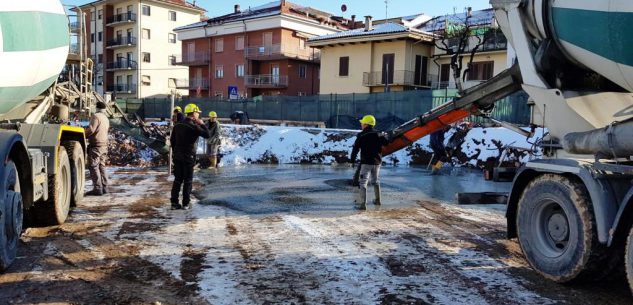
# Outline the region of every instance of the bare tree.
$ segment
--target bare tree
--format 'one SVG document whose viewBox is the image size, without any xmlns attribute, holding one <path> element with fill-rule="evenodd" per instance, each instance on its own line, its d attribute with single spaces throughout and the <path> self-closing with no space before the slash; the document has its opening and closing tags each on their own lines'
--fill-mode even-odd
<svg viewBox="0 0 633 305">
<path fill-rule="evenodd" d="M 486 27 L 490 28 L 490 25 L 481 25 L 479 20 L 473 20 L 472 10 L 469 8 L 466 13 L 464 19 L 454 14 L 452 19 L 446 16 L 444 24 L 438 23 L 436 33 L 440 34 L 442 38 L 435 41 L 436 47 L 451 55 L 450 66 L 453 72 L 453 77 L 455 81 L 456 87 L 460 93 L 464 91 L 463 83 L 471 70 L 474 57 L 479 50 L 486 42 L 489 36 L 480 34 L 482 28 Z M 467 55 L 468 61 L 466 65 L 466 69 L 464 69 L 464 60 Z"/>
</svg>

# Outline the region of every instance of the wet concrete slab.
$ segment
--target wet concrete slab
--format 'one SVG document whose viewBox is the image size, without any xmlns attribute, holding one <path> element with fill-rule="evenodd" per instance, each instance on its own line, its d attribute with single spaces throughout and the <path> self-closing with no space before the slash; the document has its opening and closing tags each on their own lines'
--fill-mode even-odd
<svg viewBox="0 0 633 305">
<path fill-rule="evenodd" d="M 353 202 L 357 188 L 351 186 L 350 182 L 354 172 L 354 168 L 342 166 L 294 165 L 251 165 L 242 167 L 227 167 L 216 170 L 201 170 L 196 174 L 203 185 L 193 192 L 200 199 L 199 205 L 223 206 L 238 213 L 253 215 L 264 215 L 278 213 L 303 213 L 328 215 L 332 213 L 342 213 L 346 214 L 356 211 Z M 382 205 L 380 209 L 400 208 L 414 206 L 420 201 L 431 200 L 444 203 L 457 203 L 456 196 L 460 192 L 509 192 L 511 183 L 496 183 L 484 180 L 481 171 L 465 169 L 445 169 L 443 175 L 433 176 L 425 168 L 407 167 L 383 167 L 381 171 Z M 374 200 L 371 187 L 368 192 L 368 201 Z M 503 205 L 496 205 L 491 208 L 502 209 Z M 369 204 L 370 209 L 378 208 Z"/>
</svg>

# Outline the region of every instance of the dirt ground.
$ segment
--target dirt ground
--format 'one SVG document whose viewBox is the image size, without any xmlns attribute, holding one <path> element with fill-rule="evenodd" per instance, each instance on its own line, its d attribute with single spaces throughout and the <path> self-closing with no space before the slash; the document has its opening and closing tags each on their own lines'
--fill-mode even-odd
<svg viewBox="0 0 633 305">
<path fill-rule="evenodd" d="M 23 234 L 17 260 L 8 271 L 0 275 L 0 304 L 383 304 L 631 304 L 632 299 L 624 281 L 585 285 L 566 286 L 545 281 L 529 268 L 516 241 L 505 239 L 505 220 L 501 212 L 489 209 L 467 208 L 427 200 L 395 205 L 403 191 L 394 186 L 395 180 L 386 179 L 382 207 L 370 207 L 369 211 L 355 211 L 350 203 L 352 188 L 344 183 L 349 171 L 316 173 L 314 178 L 295 175 L 290 167 L 270 174 L 264 171 L 231 173 L 201 172 L 196 183 L 198 201 L 190 211 L 172 211 L 168 209 L 169 179 L 164 173 L 149 170 L 117 169 L 112 172 L 112 194 L 98 198 L 88 198 L 74 210 L 68 222 L 60 227 L 30 228 Z"/>
</svg>

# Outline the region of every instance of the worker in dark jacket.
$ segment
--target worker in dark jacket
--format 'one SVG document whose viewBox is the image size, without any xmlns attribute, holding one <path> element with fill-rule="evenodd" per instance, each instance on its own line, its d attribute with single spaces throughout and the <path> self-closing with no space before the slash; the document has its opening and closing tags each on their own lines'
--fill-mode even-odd
<svg viewBox="0 0 633 305">
<path fill-rule="evenodd" d="M 185 108 L 186 117 L 184 121 L 176 124 L 173 129 L 171 135 L 170 140 L 173 152 L 174 176 L 175 176 L 171 192 L 171 205 L 172 209 L 190 209 L 190 197 L 192 189 L 192 184 L 194 167 L 196 160 L 197 142 L 199 137 L 209 138 L 209 131 L 203 121 L 199 119 L 200 109 L 194 104 L 188 104 Z M 179 203 L 179 194 L 182 185 L 182 207 Z"/>
<path fill-rule="evenodd" d="M 217 168 L 217 157 L 221 141 L 220 134 L 221 136 L 221 128 L 220 124 L 217 120 L 217 114 L 214 110 L 209 113 L 209 120 L 207 124 L 207 127 L 209 131 L 209 137 L 206 142 L 207 146 L 207 153 L 209 160 L 211 168 Z"/>
<path fill-rule="evenodd" d="M 182 108 L 179 106 L 178 106 L 174 108 L 172 116 L 172 121 L 175 125 L 175 123 L 183 122 L 185 118 L 184 114 L 182 112 Z"/>
<path fill-rule="evenodd" d="M 440 170 L 448 159 L 449 155 L 444 144 L 445 138 L 445 132 L 449 130 L 451 126 L 447 126 L 434 132 L 430 135 L 430 146 L 433 151 L 435 163 L 432 168 L 432 175 L 438 174 Z"/>
<path fill-rule="evenodd" d="M 387 144 L 387 140 L 385 136 L 374 130 L 376 123 L 375 117 L 371 115 L 366 115 L 360 120 L 362 131 L 358 134 L 352 150 L 351 159 L 352 165 L 355 161 L 360 150 L 361 160 L 361 167 L 359 181 L 359 195 L 356 202 L 360 204 L 360 209 L 366 209 L 367 187 L 369 181 L 373 184 L 375 197 L 374 204 L 381 205 L 381 196 L 379 178 L 380 167 L 382 163 L 382 147 Z"/>
</svg>

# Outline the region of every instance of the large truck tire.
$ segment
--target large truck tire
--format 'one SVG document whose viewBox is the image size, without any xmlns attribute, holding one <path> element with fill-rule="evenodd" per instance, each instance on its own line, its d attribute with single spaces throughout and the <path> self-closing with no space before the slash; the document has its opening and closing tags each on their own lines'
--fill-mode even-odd
<svg viewBox="0 0 633 305">
<path fill-rule="evenodd" d="M 63 224 L 66 220 L 70 210 L 70 205 L 72 192 L 71 183 L 71 167 L 68 155 L 65 147 L 61 146 L 58 149 L 57 169 L 55 176 L 49 176 L 48 186 L 49 196 L 47 201 L 39 205 L 35 204 L 33 212 L 36 226 L 59 225 Z"/>
<path fill-rule="evenodd" d="M 6 270 L 16 257 L 18 242 L 22 230 L 23 214 L 23 203 L 20 191 L 20 186 L 17 169 L 13 161 L 8 161 L 5 167 L 2 183 L 6 187 L 3 191 L 5 196 L 0 203 L 0 271 Z"/>
<path fill-rule="evenodd" d="M 560 175 L 546 174 L 535 178 L 525 189 L 519 201 L 517 216 L 517 225 L 518 239 L 523 252 L 530 265 L 543 276 L 556 282 L 563 283 L 602 279 L 611 273 L 617 259 L 604 245 L 600 244 L 598 240 L 592 204 L 587 189 L 582 183 Z"/>
<path fill-rule="evenodd" d="M 633 227 L 632 227 L 629 233 L 627 240 L 625 255 L 625 262 L 626 276 L 631 290 L 633 293 Z"/>
<path fill-rule="evenodd" d="M 85 168 L 86 164 L 85 157 L 81 144 L 77 141 L 69 141 L 64 144 L 64 148 L 65 147 L 70 159 L 71 181 L 71 199 L 70 204 L 72 207 L 76 206 L 82 200 L 84 196 L 85 180 Z"/>
</svg>

